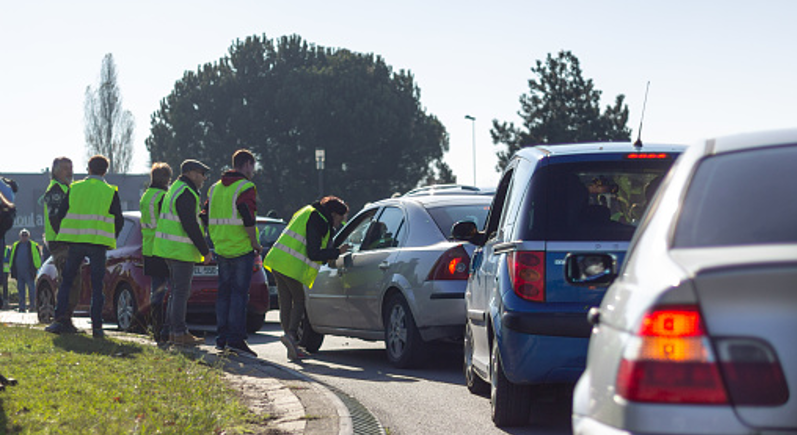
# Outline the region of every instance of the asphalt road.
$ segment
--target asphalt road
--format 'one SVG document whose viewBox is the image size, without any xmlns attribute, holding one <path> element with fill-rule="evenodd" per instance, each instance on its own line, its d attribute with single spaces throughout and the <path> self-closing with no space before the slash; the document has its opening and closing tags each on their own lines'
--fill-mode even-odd
<svg viewBox="0 0 797 435">
<path fill-rule="evenodd" d="M 558 435 L 571 433 L 569 400 L 561 400 L 538 405 L 533 415 L 536 423 L 520 428 L 498 429 L 491 422 L 489 398 L 471 394 L 464 385 L 461 370 L 462 354 L 461 345 L 446 345 L 432 351 L 429 362 L 424 369 L 406 370 L 393 368 L 386 360 L 383 342 L 371 342 L 350 338 L 326 336 L 320 352 L 299 364 L 288 362 L 284 346 L 278 341 L 282 333 L 276 311 L 268 313 L 266 325 L 254 336 L 250 336 L 249 343 L 260 357 L 290 367 L 342 391 L 355 398 L 375 415 L 391 435 L 428 434 L 529 434 Z"/>
</svg>

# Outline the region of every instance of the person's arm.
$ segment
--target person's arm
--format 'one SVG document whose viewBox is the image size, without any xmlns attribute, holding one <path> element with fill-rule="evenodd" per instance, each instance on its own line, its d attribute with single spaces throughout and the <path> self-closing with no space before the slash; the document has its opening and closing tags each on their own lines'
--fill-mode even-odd
<svg viewBox="0 0 797 435">
<path fill-rule="evenodd" d="M 209 227 L 209 199 L 205 201 L 205 202 L 201 209 L 199 217 L 204 227 Z"/>
<path fill-rule="evenodd" d="M 177 199 L 175 203 L 178 215 L 180 219 L 183 228 L 196 247 L 204 257 L 208 257 L 210 250 L 204 238 L 196 216 L 196 201 L 194 197 L 190 192 L 184 191 Z"/>
<path fill-rule="evenodd" d="M 236 207 L 242 218 L 245 231 L 249 237 L 252 248 L 259 253 L 262 251 L 262 247 L 259 242 L 256 224 L 256 192 L 254 186 L 242 192 L 238 197 L 236 204 Z"/>
<path fill-rule="evenodd" d="M 324 236 L 329 230 L 329 224 L 317 213 L 312 213 L 307 223 L 307 246 L 308 258 L 313 261 L 326 262 L 330 260 L 335 260 L 339 257 L 340 253 L 339 249 L 333 248 L 322 247 L 322 241 Z M 332 238 L 330 235 L 330 243 Z"/>
<path fill-rule="evenodd" d="M 122 214 L 121 203 L 117 190 L 114 194 L 112 202 L 109 211 L 110 214 L 114 216 L 115 236 L 117 239 L 124 225 L 124 219 Z"/>
<path fill-rule="evenodd" d="M 67 214 L 69 209 L 69 197 L 71 190 L 66 193 L 58 210 L 57 215 L 55 221 L 50 221 L 56 234 L 60 232 L 60 226 L 61 222 Z"/>
</svg>

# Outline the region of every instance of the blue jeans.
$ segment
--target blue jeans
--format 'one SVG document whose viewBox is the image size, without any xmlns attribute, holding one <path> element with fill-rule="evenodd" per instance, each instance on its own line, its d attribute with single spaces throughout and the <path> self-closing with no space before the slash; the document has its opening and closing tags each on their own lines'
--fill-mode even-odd
<svg viewBox="0 0 797 435">
<path fill-rule="evenodd" d="M 70 244 L 61 284 L 58 290 L 55 316 L 55 320 L 69 320 L 71 316 L 69 307 L 70 293 L 74 292 L 79 295 L 80 289 L 71 288 L 75 278 L 79 273 L 84 257 L 88 257 L 90 262 L 91 294 L 91 305 L 90 312 L 92 324 L 92 329 L 101 329 L 103 324 L 102 317 L 102 312 L 104 304 L 103 283 L 106 271 L 106 246 L 75 243 Z"/>
<path fill-rule="evenodd" d="M 17 286 L 19 298 L 19 309 L 24 310 L 27 308 L 26 303 L 26 292 L 29 296 L 29 298 L 31 309 L 36 309 L 36 303 L 35 298 L 36 294 L 36 290 L 34 282 L 34 278 L 27 276 L 24 277 L 20 276 L 17 279 Z"/>
<path fill-rule="evenodd" d="M 217 255 L 218 271 L 218 288 L 216 304 L 217 332 L 218 336 L 216 340 L 217 344 L 222 346 L 230 343 L 237 344 L 246 340 L 246 314 L 250 287 L 253 271 L 255 253 L 253 251 L 238 257 L 232 258 L 226 258 Z"/>
</svg>

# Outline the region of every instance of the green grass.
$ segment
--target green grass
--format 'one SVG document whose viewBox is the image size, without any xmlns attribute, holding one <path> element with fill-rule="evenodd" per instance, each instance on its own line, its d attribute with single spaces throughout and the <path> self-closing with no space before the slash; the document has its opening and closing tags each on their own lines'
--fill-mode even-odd
<svg viewBox="0 0 797 435">
<path fill-rule="evenodd" d="M 85 334 L 56 336 L 35 328 L 0 325 L 0 373 L 19 380 L 19 385 L 7 387 L 5 392 L 0 392 L 0 433 L 17 434 L 108 434 L 139 433 L 192 434 L 249 433 L 268 417 L 254 415 L 221 380 L 221 370 L 191 359 L 181 353 L 161 350 L 156 347 L 118 341 L 114 339 L 96 340 Z"/>
</svg>

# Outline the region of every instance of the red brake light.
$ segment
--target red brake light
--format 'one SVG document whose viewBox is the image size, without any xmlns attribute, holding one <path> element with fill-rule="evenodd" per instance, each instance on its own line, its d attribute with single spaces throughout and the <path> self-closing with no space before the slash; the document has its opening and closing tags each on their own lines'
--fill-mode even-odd
<svg viewBox="0 0 797 435">
<path fill-rule="evenodd" d="M 670 156 L 666 153 L 631 153 L 626 156 L 627 159 L 665 159 Z"/>
<path fill-rule="evenodd" d="M 467 252 L 462 245 L 459 245 L 446 251 L 440 256 L 430 271 L 427 280 L 467 280 L 469 275 L 470 258 Z"/>
<path fill-rule="evenodd" d="M 536 251 L 516 251 L 507 255 L 507 265 L 514 292 L 523 299 L 538 302 L 544 302 L 545 298 L 545 256 L 544 252 Z"/>
<path fill-rule="evenodd" d="M 660 306 L 646 313 L 642 321 L 639 334 L 632 338 L 624 350 L 624 354 L 617 375 L 617 393 L 629 400 L 643 402 L 672 403 L 727 404 L 728 399 L 713 352 L 704 333 L 701 316 L 697 306 L 686 306 Z"/>
</svg>

